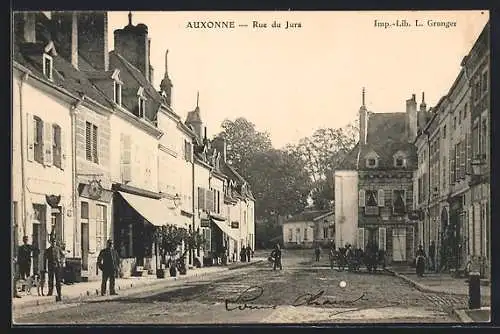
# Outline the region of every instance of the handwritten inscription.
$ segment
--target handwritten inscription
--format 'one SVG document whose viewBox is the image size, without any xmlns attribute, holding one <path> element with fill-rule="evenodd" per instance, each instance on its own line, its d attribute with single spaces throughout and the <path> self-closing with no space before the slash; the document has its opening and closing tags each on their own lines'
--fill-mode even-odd
<svg viewBox="0 0 500 334">
<path fill-rule="evenodd" d="M 257 286 L 253 286 L 248 288 L 234 298 L 229 299 L 225 299 L 225 307 L 227 311 L 242 310 L 269 309 L 276 309 L 278 305 L 260 305 L 249 303 L 251 302 L 255 302 L 264 294 L 264 288 Z M 290 305 L 296 307 L 305 305 L 309 306 L 346 305 L 352 305 L 361 300 L 366 296 L 363 292 L 358 298 L 347 300 L 328 299 L 324 297 L 325 290 L 321 290 L 314 294 L 308 293 L 298 296 Z"/>
</svg>

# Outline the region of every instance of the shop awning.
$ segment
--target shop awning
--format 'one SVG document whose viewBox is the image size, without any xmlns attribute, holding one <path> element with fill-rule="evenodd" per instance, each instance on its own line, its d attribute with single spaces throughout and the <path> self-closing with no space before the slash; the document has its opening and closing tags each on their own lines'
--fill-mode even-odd
<svg viewBox="0 0 500 334">
<path fill-rule="evenodd" d="M 167 225 L 171 219 L 171 215 L 168 208 L 159 200 L 151 198 L 140 196 L 119 191 L 118 193 L 127 201 L 130 206 L 134 209 L 145 219 L 150 223 L 156 226 L 160 226 Z"/>
<path fill-rule="evenodd" d="M 233 231 L 230 226 L 227 226 L 225 222 L 223 222 L 212 219 L 213 222 L 227 235 L 234 240 L 238 241 L 239 240 L 239 236 L 235 233 L 237 233 L 237 231 Z"/>
</svg>

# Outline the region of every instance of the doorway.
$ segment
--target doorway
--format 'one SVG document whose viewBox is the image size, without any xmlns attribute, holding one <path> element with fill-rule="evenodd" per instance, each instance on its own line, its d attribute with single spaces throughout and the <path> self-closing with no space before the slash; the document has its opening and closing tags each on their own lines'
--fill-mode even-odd
<svg viewBox="0 0 500 334">
<path fill-rule="evenodd" d="M 81 246 L 82 266 L 82 270 L 83 270 L 87 271 L 89 263 L 88 259 L 89 253 L 89 226 L 87 222 L 82 222 L 81 225 Z"/>
<path fill-rule="evenodd" d="M 33 272 L 39 272 L 44 269 L 43 264 L 44 251 L 46 248 L 47 238 L 46 215 L 46 206 L 39 204 L 33 204 L 34 217 L 32 225 L 32 244 L 35 248 L 39 250 L 38 254 L 35 256 L 33 256 Z"/>
<path fill-rule="evenodd" d="M 401 262 L 406 261 L 406 229 L 404 228 L 397 228 L 393 229 L 393 261 L 397 262 Z"/>
</svg>

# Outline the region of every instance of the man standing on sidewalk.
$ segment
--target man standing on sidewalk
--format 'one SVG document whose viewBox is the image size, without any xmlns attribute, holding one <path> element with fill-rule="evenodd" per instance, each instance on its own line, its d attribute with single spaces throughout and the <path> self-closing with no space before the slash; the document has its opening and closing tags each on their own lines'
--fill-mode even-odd
<svg viewBox="0 0 500 334">
<path fill-rule="evenodd" d="M 119 266 L 119 257 L 117 251 L 114 249 L 112 240 L 107 240 L 107 248 L 101 250 L 98 256 L 97 262 L 98 268 L 102 271 L 101 294 L 103 297 L 106 292 L 106 287 L 107 281 L 109 278 L 109 285 L 110 295 L 117 295 L 115 288 L 115 278 L 118 274 Z"/>
<path fill-rule="evenodd" d="M 431 270 L 435 270 L 435 244 L 434 240 L 430 242 L 429 251 L 430 268 Z"/>
<path fill-rule="evenodd" d="M 23 236 L 23 245 L 19 246 L 18 253 L 18 262 L 20 277 L 23 280 L 27 279 L 30 275 L 32 253 L 34 257 L 36 254 L 36 249 L 32 245 L 28 244 L 28 236 Z"/>
<path fill-rule="evenodd" d="M 56 240 L 54 236 L 51 236 L 50 240 L 51 246 L 45 250 L 43 267 L 45 272 L 48 267 L 48 296 L 53 295 L 54 281 L 55 278 L 55 282 L 57 294 L 56 301 L 61 301 L 62 294 L 61 293 L 61 287 L 62 271 L 65 266 L 65 255 L 63 250 L 56 244 Z"/>
</svg>

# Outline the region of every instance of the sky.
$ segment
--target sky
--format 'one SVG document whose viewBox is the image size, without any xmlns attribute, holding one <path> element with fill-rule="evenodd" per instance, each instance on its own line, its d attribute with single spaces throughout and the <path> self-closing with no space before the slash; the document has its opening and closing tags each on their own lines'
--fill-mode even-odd
<svg viewBox="0 0 500 334">
<path fill-rule="evenodd" d="M 404 112 L 406 100 L 416 93 L 418 104 L 424 91 L 428 108 L 434 106 L 449 90 L 460 70 L 460 63 L 470 50 L 489 18 L 488 11 L 384 11 L 300 12 L 288 11 L 232 12 L 145 12 L 135 11 L 132 15 L 132 24 L 147 24 L 151 43 L 151 64 L 154 69 L 154 85 L 158 90 L 165 71 L 165 52 L 168 48 L 168 71 L 173 84 L 173 109 L 185 120 L 187 112 L 195 108 L 198 90 L 201 116 L 210 137 L 218 133 L 223 120 L 244 117 L 256 125 L 257 130 L 269 132 L 274 147 L 280 148 L 289 143 L 296 144 L 299 139 L 310 135 L 318 128 L 341 128 L 358 118 L 362 88 L 366 89 L 366 106 L 372 112 Z M 109 12 L 108 18 L 109 50 L 114 48 L 113 31 L 128 25 L 128 12 Z M 236 29 L 187 28 L 188 23 L 195 21 L 235 21 Z M 407 21 L 411 26 L 386 28 L 376 24 L 397 22 Z M 436 22 L 456 22 L 452 27 L 429 26 L 429 20 Z M 285 29 L 286 21 L 300 23 L 300 27 Z M 253 21 L 267 24 L 266 28 L 253 28 Z M 281 23 L 281 28 L 271 28 L 273 21 Z M 415 19 L 424 26 L 415 26 Z M 249 27 L 238 27 L 247 23 Z"/>
</svg>

